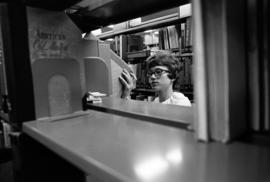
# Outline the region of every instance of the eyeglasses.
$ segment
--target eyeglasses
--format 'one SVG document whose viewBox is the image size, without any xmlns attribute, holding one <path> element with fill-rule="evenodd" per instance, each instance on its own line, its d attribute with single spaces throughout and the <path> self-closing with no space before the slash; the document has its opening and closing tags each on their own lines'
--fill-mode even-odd
<svg viewBox="0 0 270 182">
<path fill-rule="evenodd" d="M 162 74 L 166 72 L 169 73 L 171 72 L 169 70 L 165 70 L 158 68 L 153 71 L 151 71 L 151 70 L 147 72 L 147 77 L 150 77 L 154 74 L 156 78 L 159 78 Z"/>
</svg>

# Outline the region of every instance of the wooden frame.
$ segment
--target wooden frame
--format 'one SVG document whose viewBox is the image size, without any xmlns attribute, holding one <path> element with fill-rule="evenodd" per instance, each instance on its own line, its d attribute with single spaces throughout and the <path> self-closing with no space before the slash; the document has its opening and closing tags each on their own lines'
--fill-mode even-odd
<svg viewBox="0 0 270 182">
<path fill-rule="evenodd" d="M 212 140 L 227 142 L 245 133 L 247 129 L 247 87 L 246 67 L 245 54 L 245 27 L 244 23 L 245 14 L 244 1 L 238 0 L 232 3 L 224 0 L 216 1 L 210 1 L 203 0 L 199 1 L 194 1 L 193 7 L 194 11 L 195 27 L 195 39 L 196 45 L 194 53 L 195 55 L 195 68 L 196 74 L 195 82 L 196 88 L 195 94 L 197 98 L 197 124 L 198 138 L 205 141 Z"/>
<path fill-rule="evenodd" d="M 33 84 L 31 68 L 29 55 L 28 36 L 28 32 L 26 12 L 26 8 L 23 4 L 16 2 L 11 3 L 5 3 L 1 5 L 1 18 L 3 41 L 3 46 L 4 56 L 7 78 L 7 83 L 9 100 L 11 104 L 12 108 L 10 112 L 10 120 L 14 122 L 18 129 L 20 128 L 23 121 L 27 121 L 35 119 L 35 108 L 34 101 Z"/>
</svg>

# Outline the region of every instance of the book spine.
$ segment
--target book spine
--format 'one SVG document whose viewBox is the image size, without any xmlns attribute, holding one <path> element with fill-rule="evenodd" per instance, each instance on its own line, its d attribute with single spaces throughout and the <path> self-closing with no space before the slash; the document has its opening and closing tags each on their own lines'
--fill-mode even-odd
<svg viewBox="0 0 270 182">
<path fill-rule="evenodd" d="M 188 52 L 189 50 L 189 45 L 190 31 L 190 23 L 189 18 L 186 19 L 185 30 L 185 52 Z"/>
<path fill-rule="evenodd" d="M 181 23 L 181 49 L 182 47 L 181 52 L 185 52 L 185 41 L 186 39 L 185 38 L 185 33 L 186 35 L 185 31 L 186 32 L 185 28 L 186 30 L 186 23 Z"/>
</svg>

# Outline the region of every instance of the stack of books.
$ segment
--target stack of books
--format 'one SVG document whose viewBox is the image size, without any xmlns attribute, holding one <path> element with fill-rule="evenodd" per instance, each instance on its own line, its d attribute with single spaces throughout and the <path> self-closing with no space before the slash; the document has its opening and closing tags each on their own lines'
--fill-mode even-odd
<svg viewBox="0 0 270 182">
<path fill-rule="evenodd" d="M 102 97 L 108 96 L 106 94 L 98 92 L 88 92 L 87 95 L 87 99 L 86 97 L 87 102 L 92 103 L 102 103 Z"/>
</svg>

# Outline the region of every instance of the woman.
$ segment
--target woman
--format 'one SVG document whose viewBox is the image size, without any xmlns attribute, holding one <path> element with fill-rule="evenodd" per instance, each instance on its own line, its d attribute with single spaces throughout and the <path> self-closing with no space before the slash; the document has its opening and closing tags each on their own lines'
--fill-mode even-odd
<svg viewBox="0 0 270 182">
<path fill-rule="evenodd" d="M 189 99 L 179 92 L 173 91 L 173 84 L 177 78 L 178 74 L 179 67 L 178 60 L 170 54 L 163 52 L 157 52 L 155 55 L 151 56 L 147 59 L 147 76 L 152 89 L 156 90 L 158 94 L 158 98 L 155 98 L 153 102 L 157 102 L 165 104 L 171 104 L 185 106 L 191 106 Z M 128 72 L 124 70 L 119 78 L 124 87 L 122 95 L 122 98 L 127 98 L 130 94 L 131 90 L 133 89 L 135 78 L 133 74 Z"/>
</svg>

